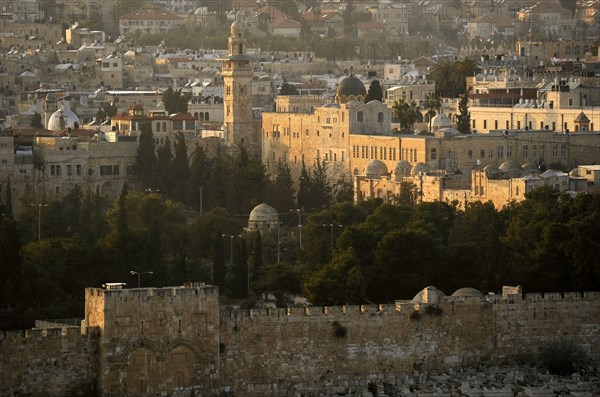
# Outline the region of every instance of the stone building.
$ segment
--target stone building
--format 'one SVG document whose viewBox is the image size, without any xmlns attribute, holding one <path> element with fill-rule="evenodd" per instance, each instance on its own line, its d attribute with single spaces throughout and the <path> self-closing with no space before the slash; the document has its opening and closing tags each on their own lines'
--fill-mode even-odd
<svg viewBox="0 0 600 397">
<path fill-rule="evenodd" d="M 237 146 L 243 149 L 252 156 L 260 156 L 261 146 L 261 138 L 253 119 L 252 104 L 252 89 L 251 85 L 254 73 L 251 64 L 252 57 L 245 54 L 245 40 L 242 24 L 236 20 L 231 25 L 228 43 L 228 56 L 221 59 L 224 63 L 222 74 L 225 88 L 224 101 L 224 123 L 223 128 L 225 141 L 231 146 Z"/>
<path fill-rule="evenodd" d="M 362 137 L 373 136 L 373 139 L 385 139 L 391 128 L 391 111 L 386 105 L 378 101 L 363 102 L 366 92 L 364 84 L 351 73 L 338 84 L 334 102 L 313 109 L 316 104 L 312 97 L 292 96 L 278 98 L 275 112 L 263 112 L 262 117 L 262 158 L 268 172 L 273 175 L 279 162 L 288 162 L 295 177 L 299 177 L 303 162 L 307 167 L 311 167 L 318 161 L 327 163 L 330 179 L 335 180 L 344 177 L 350 177 L 352 140 L 356 136 Z"/>
</svg>

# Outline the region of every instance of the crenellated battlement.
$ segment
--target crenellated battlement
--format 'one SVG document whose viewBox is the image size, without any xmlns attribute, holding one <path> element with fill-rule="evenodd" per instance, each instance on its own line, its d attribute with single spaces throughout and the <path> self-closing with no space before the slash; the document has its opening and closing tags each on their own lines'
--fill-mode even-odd
<svg viewBox="0 0 600 397">
<path fill-rule="evenodd" d="M 37 342 L 42 342 L 46 343 L 56 341 L 63 343 L 68 342 L 78 343 L 87 340 L 98 339 L 99 335 L 98 329 L 94 327 L 87 327 L 66 326 L 58 328 L 35 328 L 26 330 L 4 331 L 0 331 L 0 343 L 5 347 L 12 345 L 22 346 L 28 344 L 30 345 Z"/>
</svg>

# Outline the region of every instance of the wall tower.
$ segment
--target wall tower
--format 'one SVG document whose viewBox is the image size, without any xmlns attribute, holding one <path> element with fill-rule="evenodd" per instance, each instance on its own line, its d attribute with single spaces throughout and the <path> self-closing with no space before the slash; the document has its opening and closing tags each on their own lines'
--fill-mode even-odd
<svg viewBox="0 0 600 397">
<path fill-rule="evenodd" d="M 224 81 L 224 138 L 229 145 L 236 145 L 244 148 L 250 156 L 260 156 L 260 139 L 253 119 L 251 85 L 253 74 L 251 62 L 252 58 L 245 53 L 245 42 L 242 24 L 236 19 L 231 26 L 228 44 L 228 56 L 222 59 L 224 63 L 222 74 Z"/>
</svg>

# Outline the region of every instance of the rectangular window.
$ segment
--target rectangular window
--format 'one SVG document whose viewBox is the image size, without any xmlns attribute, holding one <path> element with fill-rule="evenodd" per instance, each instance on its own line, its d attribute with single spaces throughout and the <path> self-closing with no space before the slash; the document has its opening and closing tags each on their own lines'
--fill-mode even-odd
<svg viewBox="0 0 600 397">
<path fill-rule="evenodd" d="M 495 120 L 494 123 L 494 127 L 497 131 L 498 127 L 498 120 Z"/>
<path fill-rule="evenodd" d="M 472 128 L 475 129 L 476 127 L 476 121 L 474 118 L 472 121 Z"/>
<path fill-rule="evenodd" d="M 512 158 L 512 146 L 508 146 L 507 149 L 506 153 L 506 157 L 509 159 Z"/>
<path fill-rule="evenodd" d="M 56 165 L 56 175 L 59 176 L 62 174 L 61 169 L 61 165 Z"/>
<path fill-rule="evenodd" d="M 70 165 L 67 165 L 67 176 L 70 176 L 68 177 L 72 176 L 72 165 L 68 164 Z"/>
<path fill-rule="evenodd" d="M 483 149 L 481 150 L 480 151 L 480 157 L 481 159 L 485 158 L 485 150 Z"/>
<path fill-rule="evenodd" d="M 521 129 L 521 121 L 517 121 L 517 129 Z"/>
<path fill-rule="evenodd" d="M 497 156 L 500 160 L 501 159 L 504 157 L 504 147 L 502 146 L 498 146 L 497 151 Z"/>
<path fill-rule="evenodd" d="M 523 158 L 528 158 L 529 153 L 528 149 L 528 145 L 523 145 L 522 151 L 523 155 Z"/>
<path fill-rule="evenodd" d="M 537 159 L 537 145 L 532 145 L 531 150 L 531 156 L 534 160 Z"/>
<path fill-rule="evenodd" d="M 540 145 L 540 157 L 541 159 L 545 159 L 545 145 Z"/>
<path fill-rule="evenodd" d="M 487 129 L 487 120 L 483 120 L 483 128 L 484 130 Z"/>
<path fill-rule="evenodd" d="M 472 150 L 468 150 L 468 159 L 472 159 L 473 157 L 473 152 Z"/>
<path fill-rule="evenodd" d="M 56 174 L 56 167 L 55 165 L 51 165 L 50 168 L 50 174 L 51 176 L 55 176 Z"/>
<path fill-rule="evenodd" d="M 493 158 L 493 149 L 489 149 L 488 152 L 488 158 Z"/>
<path fill-rule="evenodd" d="M 126 166 L 126 175 L 131 175 L 135 174 L 135 166 L 133 164 L 129 164 L 127 165 Z"/>
<path fill-rule="evenodd" d="M 430 159 L 432 160 L 436 160 L 437 156 L 436 148 L 431 148 L 430 153 Z"/>
<path fill-rule="evenodd" d="M 558 157 L 558 146 L 557 144 L 553 144 L 552 147 L 552 157 Z"/>
<path fill-rule="evenodd" d="M 561 144 L 561 156 L 562 158 L 566 158 L 567 156 L 567 145 L 565 144 Z"/>
</svg>

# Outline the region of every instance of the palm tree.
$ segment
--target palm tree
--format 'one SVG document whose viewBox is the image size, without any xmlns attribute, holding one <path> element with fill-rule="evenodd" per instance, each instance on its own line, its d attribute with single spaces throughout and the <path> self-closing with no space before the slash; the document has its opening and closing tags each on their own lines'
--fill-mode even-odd
<svg viewBox="0 0 600 397">
<path fill-rule="evenodd" d="M 428 116 L 429 124 L 429 132 L 431 132 L 432 123 L 432 119 L 434 115 L 438 112 L 441 107 L 441 101 L 439 97 L 434 93 L 430 93 L 426 95 L 425 100 L 423 104 L 423 109 L 426 110 L 426 115 Z"/>
<path fill-rule="evenodd" d="M 416 122 L 423 119 L 420 110 L 415 101 L 408 103 L 403 99 L 399 99 L 401 100 L 395 102 L 392 107 L 393 114 L 395 115 L 398 120 L 400 124 L 400 129 L 403 131 L 412 131 Z"/>
</svg>

